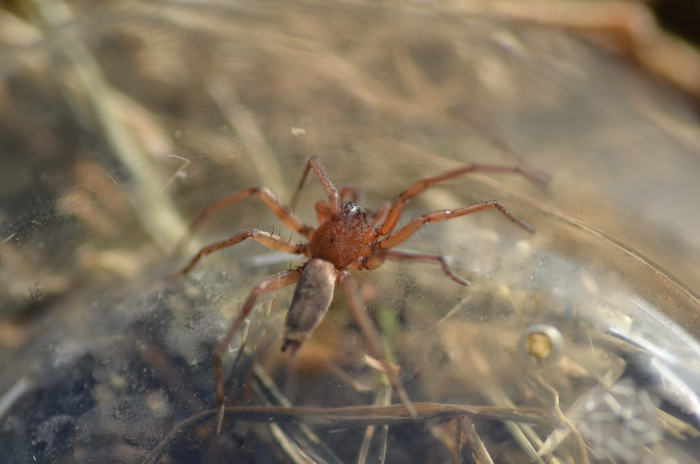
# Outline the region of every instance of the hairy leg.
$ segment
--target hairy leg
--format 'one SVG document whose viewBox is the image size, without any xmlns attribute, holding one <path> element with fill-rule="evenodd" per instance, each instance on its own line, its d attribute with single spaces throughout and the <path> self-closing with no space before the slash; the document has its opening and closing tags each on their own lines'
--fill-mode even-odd
<svg viewBox="0 0 700 464">
<path fill-rule="evenodd" d="M 385 235 L 392 231 L 396 224 L 408 200 L 423 192 L 427 189 L 435 185 L 467 174 L 479 172 L 492 173 L 507 173 L 518 174 L 533 183 L 542 187 L 546 186 L 547 182 L 531 173 L 516 167 L 512 167 L 493 165 L 471 165 L 445 173 L 441 175 L 417 181 L 410 187 L 399 195 L 392 205 L 383 224 L 378 229 L 378 235 Z"/>
<path fill-rule="evenodd" d="M 397 373 L 387 362 L 385 353 L 383 348 L 380 334 L 369 317 L 364 307 L 359 291 L 357 283 L 347 270 L 340 273 L 339 282 L 342 286 L 347 296 L 347 301 L 354 318 L 358 324 L 366 338 L 370 349 L 374 352 L 382 366 L 387 376 L 392 387 L 407 410 L 412 417 L 417 417 L 415 410 L 405 390 Z"/>
<path fill-rule="evenodd" d="M 211 204 L 202 210 L 192 221 L 189 226 L 186 234 L 177 245 L 176 250 L 180 250 L 194 231 L 200 227 L 203 222 L 214 214 L 227 207 L 256 195 L 269 207 L 271 211 L 289 227 L 293 230 L 303 235 L 309 239 L 313 236 L 314 228 L 306 225 L 278 200 L 270 190 L 262 186 L 252 186 L 244 189 L 232 195 L 223 198 Z"/>
<path fill-rule="evenodd" d="M 219 344 L 213 356 L 214 371 L 217 389 L 218 409 L 218 417 L 216 430 L 217 436 L 220 432 L 224 414 L 224 400 L 225 400 L 223 383 L 221 359 L 228 347 L 235 334 L 239 331 L 244 321 L 254 307 L 255 302 L 260 295 L 294 283 L 298 281 L 302 272 L 301 268 L 278 273 L 266 278 L 255 286 L 244 303 L 238 315 Z"/>
<path fill-rule="evenodd" d="M 311 168 L 313 168 L 329 196 L 329 203 L 332 214 L 338 214 L 340 203 L 340 196 L 336 188 L 320 163 L 315 156 L 311 156 L 308 160 L 302 173 L 300 180 L 291 200 L 290 205 L 291 209 L 295 207 L 301 192 L 303 188 Z"/>
<path fill-rule="evenodd" d="M 357 187 L 353 185 L 346 185 L 342 187 L 340 194 L 340 201 L 342 202 L 349 201 L 350 198 L 353 202 L 357 204 L 361 204 L 362 202 L 361 194 Z"/>
<path fill-rule="evenodd" d="M 469 286 L 469 281 L 453 272 L 449 266 L 446 259 L 441 255 L 417 253 L 413 253 L 404 251 L 392 250 L 378 250 L 367 259 L 363 268 L 370 270 L 379 267 L 387 259 L 402 261 L 432 262 L 440 264 L 444 272 L 451 278 L 459 284 Z"/>
<path fill-rule="evenodd" d="M 222 241 L 214 243 L 201 249 L 190 261 L 187 265 L 178 272 L 169 277 L 181 276 L 191 270 L 202 257 L 222 249 L 236 245 L 246 239 L 252 239 L 270 248 L 292 254 L 306 254 L 306 245 L 293 242 L 276 235 L 269 232 L 257 229 L 253 229 L 240 232 Z"/>
<path fill-rule="evenodd" d="M 491 209 L 496 209 L 521 227 L 533 233 L 534 229 L 528 224 L 518 218 L 496 200 L 492 200 L 467 207 L 451 210 L 437 211 L 417 217 L 399 229 L 377 242 L 378 249 L 387 249 L 392 248 L 403 242 L 428 223 L 433 222 L 443 221 L 470 214 Z"/>
</svg>

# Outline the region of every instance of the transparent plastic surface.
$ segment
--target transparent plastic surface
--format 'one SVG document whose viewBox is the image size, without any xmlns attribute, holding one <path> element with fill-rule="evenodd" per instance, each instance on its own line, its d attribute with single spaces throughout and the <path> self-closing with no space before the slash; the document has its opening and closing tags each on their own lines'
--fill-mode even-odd
<svg viewBox="0 0 700 464">
<path fill-rule="evenodd" d="M 3 16 L 3 65 L 2 149 L 8 154 L 2 174 L 0 269 L 4 341 L 0 406 L 0 462 L 400 462 L 695 463 L 700 452 L 700 305 L 690 288 L 698 288 L 697 194 L 700 163 L 694 118 L 679 98 L 558 31 L 490 18 L 366 6 L 307 6 L 157 2 L 105 5 L 101 11 L 56 2 L 51 13 L 40 9 L 27 22 Z M 517 165 L 550 178 L 546 190 L 508 174 L 467 176 L 430 189 L 410 202 L 401 223 L 423 213 L 497 199 L 536 230 L 530 234 L 493 211 L 426 226 L 399 248 L 441 254 L 472 284 L 462 288 L 432 264 L 388 262 L 374 271 L 357 273 L 363 298 L 419 415 L 412 419 L 394 396 L 339 292 L 322 324 L 294 357 L 280 352 L 282 322 L 294 288 L 290 286 L 262 297 L 223 359 L 227 404 L 222 434 L 215 434 L 216 391 L 211 354 L 253 286 L 268 275 L 302 264 L 303 260 L 247 242 L 204 258 L 189 274 L 168 280 L 199 247 L 244 229 L 261 228 L 301 242 L 255 197 L 214 216 L 179 256 L 170 254 L 197 210 L 248 185 L 264 184 L 287 203 L 307 157 L 317 155 L 337 185 L 356 185 L 367 208 L 377 208 L 419 179 L 472 163 Z M 294 211 L 315 226 L 314 202 L 326 194 L 314 177 Z M 21 323 L 37 312 L 39 324 Z"/>
</svg>

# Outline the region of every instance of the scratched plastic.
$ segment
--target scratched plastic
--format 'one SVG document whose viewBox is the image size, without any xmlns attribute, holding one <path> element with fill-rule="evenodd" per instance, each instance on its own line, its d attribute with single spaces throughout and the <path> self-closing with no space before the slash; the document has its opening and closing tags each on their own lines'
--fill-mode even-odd
<svg viewBox="0 0 700 464">
<path fill-rule="evenodd" d="M 700 208 L 696 203 L 700 167 L 695 120 L 680 96 L 561 30 L 435 10 L 404 10 L 371 6 L 266 6 L 238 1 L 235 6 L 179 3 L 132 5 L 128 8 L 39 10 L 34 22 L 0 16 L 2 91 L 0 146 L 9 153 L 0 172 L 0 339 L 0 462 L 247 463 L 308 462 L 697 463 L 700 452 L 700 304 L 697 300 Z M 374 210 L 417 180 L 472 163 L 517 165 L 550 179 L 547 189 L 507 174 L 467 176 L 430 189 L 410 202 L 401 223 L 421 214 L 496 199 L 536 229 L 530 234 L 494 211 L 427 225 L 399 249 L 440 254 L 472 285 L 462 287 L 431 263 L 391 263 L 357 274 L 363 299 L 418 414 L 411 418 L 393 393 L 338 291 L 322 324 L 294 357 L 280 351 L 283 319 L 294 289 L 290 286 L 262 297 L 223 358 L 227 407 L 221 435 L 215 434 L 217 397 L 211 355 L 251 288 L 265 276 L 302 264 L 303 260 L 249 242 L 208 256 L 184 277 L 161 279 L 181 268 L 199 247 L 245 229 L 260 228 L 300 241 L 256 197 L 215 215 L 178 254 L 171 254 L 191 218 L 206 204 L 249 185 L 265 184 L 284 202 L 289 201 L 307 156 L 317 155 L 335 183 L 358 187 L 363 205 Z M 295 213 L 315 226 L 314 204 L 325 193 L 314 177 L 301 195 Z"/>
</svg>

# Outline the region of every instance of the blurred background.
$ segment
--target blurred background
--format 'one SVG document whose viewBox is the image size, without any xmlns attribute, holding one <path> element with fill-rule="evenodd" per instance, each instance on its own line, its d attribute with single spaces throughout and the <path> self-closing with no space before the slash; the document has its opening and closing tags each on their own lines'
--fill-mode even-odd
<svg viewBox="0 0 700 464">
<path fill-rule="evenodd" d="M 219 214 L 178 253 L 174 251 L 190 220 L 207 204 L 248 185 L 265 184 L 286 204 L 309 155 L 317 155 L 337 185 L 357 185 L 368 208 L 376 208 L 419 179 L 472 163 L 518 166 L 550 180 L 544 189 L 513 175 L 474 176 L 439 187 L 412 203 L 406 217 L 496 198 L 537 229 L 531 236 L 492 212 L 428 227 L 406 243 L 405 249 L 446 254 L 456 270 L 473 280 L 471 289 L 461 289 L 430 266 L 389 264 L 363 278 L 362 292 L 414 400 L 436 403 L 541 408 L 539 430 L 489 421 L 472 442 L 464 423 L 421 423 L 410 429 L 353 430 L 351 440 L 328 431 L 299 445 L 301 431 L 231 427 L 225 439 L 192 430 L 162 458 L 168 462 L 207 462 L 234 455 L 241 462 L 361 462 L 368 454 L 412 462 L 573 462 L 696 462 L 698 371 L 700 260 L 700 134 L 697 115 L 700 92 L 700 56 L 695 47 L 700 24 L 699 2 L 597 2 L 551 1 L 314 3 L 194 1 L 1 2 L 0 29 L 0 369 L 3 462 L 142 462 L 176 424 L 215 404 L 210 354 L 242 299 L 262 277 L 303 262 L 248 243 L 213 256 L 177 282 L 162 282 L 201 246 L 247 228 L 262 228 L 300 241 L 256 198 Z M 361 337 L 340 300 L 310 348 L 293 360 L 278 354 L 282 317 L 291 295 L 284 291 L 252 316 L 245 349 L 234 351 L 227 363 L 232 404 L 286 405 L 268 398 L 277 383 L 293 405 L 340 406 L 388 403 L 389 392 L 365 358 Z M 559 392 L 565 417 L 595 412 L 628 379 L 651 399 L 634 406 L 645 414 L 639 436 L 577 422 L 570 428 L 553 412 L 552 391 Z M 523 344 L 529 326 L 546 321 L 550 345 L 566 350 L 565 363 L 545 371 L 522 371 L 534 355 Z M 324 194 L 313 178 L 296 211 L 307 223 L 316 224 L 312 204 Z M 620 433 L 620 447 L 606 447 L 604 438 Z M 678 390 L 653 388 L 674 377 Z M 641 355 L 672 371 L 634 361 Z M 436 382 L 437 367 L 455 369 Z M 299 458 L 289 450 L 292 442 L 307 456 Z M 340 379 L 340 394 L 327 392 Z"/>
</svg>

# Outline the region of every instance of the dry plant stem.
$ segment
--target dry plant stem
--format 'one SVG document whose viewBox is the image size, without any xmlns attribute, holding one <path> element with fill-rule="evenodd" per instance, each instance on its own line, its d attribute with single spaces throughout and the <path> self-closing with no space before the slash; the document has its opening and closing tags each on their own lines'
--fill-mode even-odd
<svg viewBox="0 0 700 464">
<path fill-rule="evenodd" d="M 378 455 L 378 460 L 379 464 L 385 464 L 388 446 L 388 435 L 389 427 L 385 425 L 381 427 L 381 444 L 380 449 Z"/>
<path fill-rule="evenodd" d="M 451 309 L 434 324 L 430 327 L 429 327 L 425 333 L 429 334 L 441 327 L 441 325 L 446 323 L 446 321 L 459 311 L 463 309 L 474 297 L 474 292 L 470 292 L 468 295 L 461 300 Z"/>
<path fill-rule="evenodd" d="M 542 446 L 543 443 L 536 431 L 528 425 L 514 421 L 506 421 L 504 424 L 515 440 L 523 450 L 532 463 L 545 464 L 545 461 L 539 456 L 538 451 Z M 516 407 L 513 401 L 501 388 L 491 388 L 484 392 L 491 402 L 502 407 Z M 549 460 L 549 464 L 561 464 L 558 459 L 553 457 Z"/>
<path fill-rule="evenodd" d="M 538 454 L 535 445 L 538 443 L 531 441 L 531 437 L 534 432 L 531 430 L 524 429 L 521 425 L 514 422 L 509 421 L 504 424 L 515 440 L 520 446 L 526 455 L 532 463 L 543 464 L 563 464 L 553 458 L 546 463 Z"/>
<path fill-rule="evenodd" d="M 664 428 L 668 433 L 672 435 L 678 440 L 685 439 L 685 435 L 696 438 L 700 436 L 700 431 L 688 423 L 662 410 L 657 408 L 654 413 L 660 421 L 664 424 Z"/>
<path fill-rule="evenodd" d="M 546 382 L 539 372 L 534 374 L 534 379 L 552 394 L 553 398 L 553 408 L 556 417 L 570 429 L 572 434 L 579 449 L 582 464 L 590 464 L 588 453 L 588 449 L 580 432 L 569 418 L 561 411 L 559 401 L 559 395 L 556 389 Z"/>
<path fill-rule="evenodd" d="M 285 450 L 288 459 L 297 458 L 298 455 L 303 455 L 304 463 L 313 462 L 332 464 L 341 464 L 341 462 L 319 437 L 305 424 L 301 423 L 291 424 L 280 424 L 274 423 L 269 425 L 272 433 L 281 448 Z M 254 364 L 252 368 L 254 380 L 253 389 L 256 395 L 266 406 L 291 407 L 291 403 L 279 390 L 264 368 L 258 364 Z"/>
<path fill-rule="evenodd" d="M 268 140 L 263 129 L 259 124 L 255 115 L 241 100 L 230 77 L 216 73 L 207 79 L 206 83 L 210 94 L 222 113 L 226 118 L 229 125 L 239 136 L 249 154 L 249 159 L 253 164 L 261 177 L 263 176 L 272 182 L 283 197 L 286 197 L 286 190 L 284 180 L 285 176 L 280 167 L 273 149 L 269 145 Z"/>
<path fill-rule="evenodd" d="M 364 427 L 372 425 L 396 425 L 465 416 L 496 420 L 514 421 L 537 424 L 551 424 L 552 420 L 545 410 L 538 408 L 501 408 L 481 406 L 457 405 L 418 402 L 413 404 L 417 417 L 410 416 L 403 405 L 383 406 L 369 406 L 334 408 L 240 407 L 225 407 L 223 413 L 234 416 L 236 420 L 265 423 L 273 422 L 284 423 L 302 423 L 313 425 L 339 427 Z M 143 460 L 143 464 L 151 464 L 156 462 L 175 436 L 199 422 L 218 416 L 218 409 L 210 409 L 197 414 L 177 424 L 149 455 Z"/>
<path fill-rule="evenodd" d="M 551 432 L 542 445 L 540 445 L 538 453 L 543 456 L 552 455 L 555 450 L 572 431 L 566 424 L 562 423 Z M 618 379 L 622 371 L 613 368 L 609 368 L 602 376 L 594 372 L 588 371 L 592 376 L 597 379 L 601 386 L 606 390 L 610 389 L 612 384 Z M 581 417 L 585 414 L 584 410 L 586 395 L 576 399 L 572 405 L 570 406 L 565 414 L 566 417 Z"/>
<path fill-rule="evenodd" d="M 132 205 L 144 227 L 153 238 L 154 242 L 168 251 L 182 233 L 185 225 L 167 195 L 162 195 L 159 190 L 161 185 L 158 169 L 144 144 L 139 140 L 137 129 L 128 123 L 133 119 L 129 109 L 145 110 L 135 102 L 112 87 L 104 75 L 99 64 L 79 34 L 72 33 L 70 29 L 62 26 L 76 22 L 68 5 L 62 1 L 49 2 L 36 2 L 36 16 L 32 19 L 48 30 L 62 32 L 46 43 L 58 45 L 50 47 L 59 82 L 73 109 L 83 121 L 96 121 L 97 128 L 101 131 L 114 154 L 127 169 L 132 180 L 133 194 L 129 196 Z M 85 106 L 75 102 L 86 102 Z"/>
<path fill-rule="evenodd" d="M 466 416 L 459 417 L 460 428 L 465 432 L 467 440 L 474 454 L 477 464 L 494 464 L 483 442 L 479 436 L 471 419 Z"/>
<path fill-rule="evenodd" d="M 360 450 L 358 454 L 357 464 L 366 464 L 367 459 L 372 439 L 375 433 L 376 426 L 371 425 L 366 428 L 362 443 Z"/>
<path fill-rule="evenodd" d="M 358 457 L 357 464 L 365 464 L 368 456 L 371 443 L 376 431 L 377 426 L 371 425 L 366 429 L 361 448 Z M 386 385 L 382 385 L 376 393 L 374 404 L 378 406 L 388 406 L 391 402 L 391 390 Z M 385 459 L 385 455 L 387 444 L 388 426 L 381 426 L 381 450 L 378 462 L 383 463 Z"/>
</svg>

